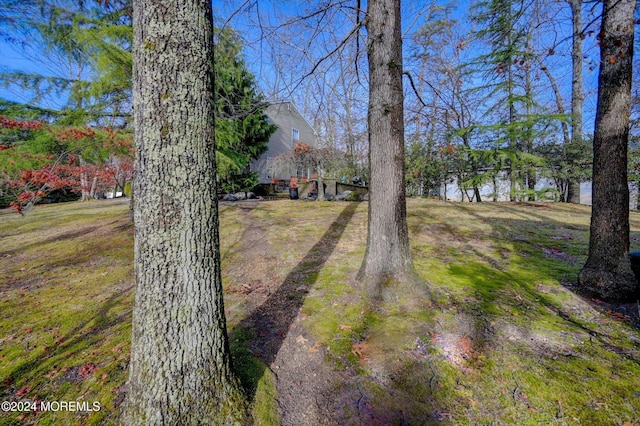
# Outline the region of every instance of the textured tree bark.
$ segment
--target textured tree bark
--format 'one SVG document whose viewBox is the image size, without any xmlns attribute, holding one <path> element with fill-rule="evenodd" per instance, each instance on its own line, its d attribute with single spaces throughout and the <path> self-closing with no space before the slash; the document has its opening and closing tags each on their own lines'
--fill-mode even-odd
<svg viewBox="0 0 640 426">
<path fill-rule="evenodd" d="M 393 298 L 393 284 L 412 282 L 414 278 L 412 261 L 409 248 L 405 193 L 404 166 L 404 132 L 400 0 L 370 0 L 368 4 L 366 27 L 368 36 L 369 90 L 368 129 L 369 133 L 369 158 L 371 171 L 368 222 L 368 233 L 366 253 L 358 275 L 359 280 L 365 284 L 369 295 L 373 300 Z"/>
<path fill-rule="evenodd" d="M 204 0 L 164 1 L 155 0 L 134 1 L 134 112 L 136 156 L 134 187 L 136 297 L 134 311 L 129 386 L 121 420 L 125 425 L 230 424 L 242 422 L 244 414 L 244 400 L 232 372 L 226 330 L 221 283 L 213 133 L 214 126 L 212 64 L 213 38 L 211 2 Z"/>
<path fill-rule="evenodd" d="M 629 191 L 627 179 L 627 150 L 629 133 L 634 29 L 634 0 L 605 0 L 600 38 L 601 56 L 594 148 L 591 228 L 588 260 L 579 275 L 579 283 L 582 289 L 596 294 L 606 300 L 620 300 L 631 299 L 637 291 L 637 284 L 630 266 L 629 253 Z"/>
<path fill-rule="evenodd" d="M 571 144 L 578 145 L 582 142 L 583 124 L 583 85 L 582 68 L 583 64 L 582 21 L 582 4 L 583 0 L 567 0 L 571 8 L 573 32 L 572 41 L 572 98 L 571 102 L 572 112 L 572 129 Z M 580 180 L 570 179 L 568 183 L 567 196 L 568 203 L 580 204 Z"/>
</svg>

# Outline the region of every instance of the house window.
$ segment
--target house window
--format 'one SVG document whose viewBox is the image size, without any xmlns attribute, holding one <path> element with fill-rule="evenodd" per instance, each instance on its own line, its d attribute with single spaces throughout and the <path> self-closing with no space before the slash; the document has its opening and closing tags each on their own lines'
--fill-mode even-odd
<svg viewBox="0 0 640 426">
<path fill-rule="evenodd" d="M 295 128 L 292 128 L 292 146 L 293 148 L 298 141 L 299 143 L 300 138 L 299 134 L 299 130 Z"/>
</svg>

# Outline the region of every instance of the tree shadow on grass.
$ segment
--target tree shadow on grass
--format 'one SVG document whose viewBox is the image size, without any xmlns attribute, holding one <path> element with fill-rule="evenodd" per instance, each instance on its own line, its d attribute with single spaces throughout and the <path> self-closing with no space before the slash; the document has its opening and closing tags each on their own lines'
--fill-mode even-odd
<svg viewBox="0 0 640 426">
<path fill-rule="evenodd" d="M 111 311 L 122 305 L 133 289 L 133 286 L 127 286 L 108 297 L 99 307 L 93 315 L 85 315 L 83 320 L 69 330 L 62 336 L 58 336 L 53 345 L 42 348 L 33 348 L 27 356 L 24 362 L 20 364 L 10 372 L 4 378 L 7 383 L 13 383 L 19 381 L 22 377 L 31 373 L 38 367 L 43 367 L 43 360 L 49 360 L 46 364 L 56 364 L 55 360 L 69 359 L 75 357 L 82 351 L 86 351 L 88 347 L 100 340 L 100 333 L 107 331 L 113 327 L 124 322 L 131 322 L 131 310 L 127 309 L 114 315 Z M 3 391 L 7 391 L 6 387 Z"/>
<path fill-rule="evenodd" d="M 348 203 L 320 239 L 307 253 L 303 259 L 289 272 L 278 289 L 231 331 L 230 338 L 235 368 L 249 394 L 253 399 L 256 386 L 263 374 L 265 368 L 273 363 L 282 345 L 290 327 L 298 315 L 308 293 L 317 280 L 320 272 L 334 250 L 358 207 L 358 203 Z M 256 363 L 254 356 L 258 357 L 264 364 Z"/>
<path fill-rule="evenodd" d="M 339 418 L 360 418 L 362 424 L 412 424 L 469 423 L 476 424 L 508 422 L 528 424 L 540 419 L 527 409 L 535 406 L 539 416 L 556 417 L 556 407 L 548 401 L 565 397 L 557 386 L 568 387 L 592 380 L 589 371 L 575 373 L 583 365 L 598 365 L 599 353 L 619 362 L 639 364 L 638 350 L 630 347 L 634 339 L 621 340 L 619 329 L 596 322 L 579 310 L 586 305 L 553 281 L 560 283 L 575 273 L 588 227 L 577 223 L 571 210 L 567 222 L 547 214 L 544 207 L 515 208 L 511 205 L 493 204 L 489 207 L 457 203 L 453 205 L 430 205 L 414 215 L 410 223 L 413 234 L 434 234 L 430 238 L 418 239 L 414 247 L 414 258 L 426 281 L 433 274 L 431 290 L 434 295 L 434 328 L 430 335 L 419 335 L 414 347 L 397 352 L 399 361 L 390 371 L 388 380 L 381 383 L 363 376 L 343 385 L 339 392 L 355 402 Z M 538 384 L 535 374 L 539 374 L 550 382 L 549 389 L 526 396 Z M 522 412 L 514 417 L 508 410 L 512 404 Z M 416 253 L 432 258 L 422 263 Z M 578 400 L 578 392 L 565 396 Z M 465 214 L 452 214 L 451 208 Z M 367 422 L 365 415 L 375 416 Z M 601 368 L 610 368 L 606 361 Z M 469 394 L 474 405 L 469 405 Z M 506 392 L 501 389 L 511 386 Z"/>
<path fill-rule="evenodd" d="M 119 345 L 111 350 L 109 358 L 100 353 L 102 345 L 108 344 L 111 339 L 120 340 L 119 334 L 128 328 L 131 322 L 131 309 L 121 309 L 131 297 L 132 285 L 119 289 L 103 301 L 92 314 L 80 313 L 80 321 L 62 335 L 55 334 L 56 326 L 41 328 L 33 326 L 34 332 L 52 342 L 43 347 L 32 347 L 26 351 L 22 361 L 0 378 L 0 396 L 7 400 L 33 399 L 37 397 L 46 400 L 60 400 L 64 390 L 70 383 L 73 388 L 91 389 L 86 397 L 94 396 L 98 392 L 96 383 L 98 374 L 107 374 L 101 380 L 115 384 L 118 379 L 109 377 L 122 369 L 120 357 L 116 352 L 121 353 L 125 344 Z M 79 424 L 88 422 L 90 418 L 103 416 L 98 413 L 79 412 L 74 415 L 68 414 Z M 48 417 L 56 413 L 30 413 L 29 419 L 36 419 L 36 423 L 50 421 Z M 0 418 L 0 425 L 9 420 Z M 114 416 L 113 412 L 107 412 L 106 416 Z M 47 336 L 53 331 L 53 336 Z M 87 385 L 81 384 L 86 380 Z"/>
<path fill-rule="evenodd" d="M 531 209 L 525 212 L 506 204 L 497 204 L 496 210 L 506 212 L 517 217 L 498 219 L 483 216 L 467 206 L 461 204 L 459 208 L 476 219 L 490 226 L 490 238 L 498 244 L 509 242 L 516 244 L 516 254 L 524 258 L 514 271 L 507 264 L 497 269 L 491 256 L 476 249 L 471 250 L 477 261 L 470 261 L 463 265 L 450 265 L 449 269 L 452 277 L 468 279 L 470 287 L 475 289 L 476 303 L 471 304 L 472 309 L 484 315 L 491 314 L 505 307 L 527 318 L 532 322 L 540 319 L 550 314 L 568 329 L 582 331 L 602 347 L 640 366 L 640 359 L 631 351 L 626 350 L 618 345 L 614 336 L 608 334 L 605 327 L 599 328 L 583 319 L 577 307 L 572 308 L 561 302 L 553 293 L 561 294 L 562 290 L 556 290 L 543 284 L 546 279 L 557 280 L 565 290 L 575 295 L 578 299 L 591 306 L 595 307 L 589 295 L 579 291 L 574 282 L 580 262 L 578 258 L 563 252 L 563 250 L 580 249 L 581 244 L 586 244 L 587 237 L 576 237 L 575 240 L 582 240 L 586 243 L 570 240 L 561 242 L 559 238 L 563 232 L 570 231 L 578 235 L 588 233 L 588 226 L 570 225 L 530 210 L 538 205 L 527 206 Z M 518 239 L 513 239 L 521 233 L 528 237 Z M 497 314 L 504 317 L 504 311 Z M 542 257 L 535 252 L 543 252 Z M 526 269 L 529 273 L 522 275 Z"/>
</svg>

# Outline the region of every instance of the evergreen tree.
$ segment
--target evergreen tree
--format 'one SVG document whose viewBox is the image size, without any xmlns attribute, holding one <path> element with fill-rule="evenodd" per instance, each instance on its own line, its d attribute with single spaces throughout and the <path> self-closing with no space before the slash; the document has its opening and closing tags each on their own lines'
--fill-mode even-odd
<svg viewBox="0 0 640 426">
<path fill-rule="evenodd" d="M 66 75 L 60 70 L 52 70 L 54 75 L 26 74 L 22 72 L 9 72 L 0 75 L 0 81 L 7 85 L 16 85 L 37 95 L 28 105 L 22 108 L 12 105 L 13 117 L 30 118 L 39 113 L 38 118 L 52 118 L 60 124 L 75 125 L 93 124 L 114 127 L 129 127 L 131 122 L 132 46 L 132 11 L 131 0 L 119 0 L 84 2 L 43 0 L 30 6 L 28 16 L 24 16 L 15 23 L 34 40 L 40 43 L 45 54 L 63 58 L 64 66 L 73 71 Z M 264 111 L 267 105 L 242 57 L 242 42 L 231 28 L 214 29 L 215 82 L 216 146 L 219 165 L 218 171 L 220 178 L 233 185 L 236 178 L 246 182 L 248 175 L 243 175 L 244 169 L 267 149 L 268 139 L 277 128 L 269 123 Z M 50 96 L 67 100 L 60 110 L 43 109 L 40 102 Z M 19 44 L 25 40 L 14 40 Z"/>
<path fill-rule="evenodd" d="M 214 68 L 215 105 L 216 121 L 215 126 L 216 132 L 218 171 L 219 176 L 233 186 L 235 179 L 246 180 L 248 174 L 242 173 L 252 160 L 257 158 L 267 150 L 269 138 L 277 130 L 277 126 L 270 124 L 264 112 L 268 105 L 257 89 L 254 77 L 248 70 L 241 54 L 242 42 L 232 28 L 218 28 L 214 40 L 215 45 L 214 50 L 215 63 Z M 247 187 L 246 182 L 240 186 Z"/>
<path fill-rule="evenodd" d="M 125 127 L 129 121 L 131 98 L 131 27 L 130 6 L 127 1 L 97 2 L 47 1 L 43 0 L 25 9 L 19 19 L 15 20 L 14 34 L 23 34 L 22 38 L 13 39 L 15 46 L 24 50 L 26 55 L 39 58 L 47 72 L 39 74 L 12 70 L 0 75 L 0 83 L 17 88 L 34 95 L 28 104 L 33 107 L 41 107 L 47 104 L 63 104 L 54 112 L 59 124 L 80 125 L 92 124 Z"/>
<path fill-rule="evenodd" d="M 530 53 L 528 46 L 529 35 L 521 23 L 526 12 L 524 3 L 511 0 L 485 0 L 474 5 L 472 20 L 477 23 L 481 29 L 475 35 L 489 44 L 489 52 L 481 55 L 471 64 L 485 77 L 486 85 L 480 89 L 486 92 L 486 100 L 493 103 L 489 108 L 487 115 L 496 117 L 497 122 L 491 123 L 487 129 L 495 133 L 496 148 L 503 151 L 501 155 L 508 158 L 505 165 L 509 172 L 510 186 L 509 197 L 512 202 L 516 200 L 517 181 L 522 179 L 520 152 L 527 149 L 527 140 L 531 137 L 530 133 L 532 125 L 527 114 L 533 101 L 531 92 L 527 90 L 527 70 Z"/>
</svg>

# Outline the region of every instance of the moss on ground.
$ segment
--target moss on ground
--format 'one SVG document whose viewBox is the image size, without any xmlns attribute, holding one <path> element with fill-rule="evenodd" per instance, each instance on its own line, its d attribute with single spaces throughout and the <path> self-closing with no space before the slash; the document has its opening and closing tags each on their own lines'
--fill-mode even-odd
<svg viewBox="0 0 640 426">
<path fill-rule="evenodd" d="M 611 316 L 596 309 L 572 291 L 577 273 L 587 256 L 589 209 L 578 206 L 574 209 L 553 205 L 455 204 L 410 200 L 408 210 L 414 264 L 430 293 L 430 300 L 402 309 L 395 305 L 381 307 L 380 311 L 363 315 L 361 311 L 347 314 L 338 301 L 345 299 L 334 291 L 309 296 L 305 302 L 306 322 L 329 349 L 330 359 L 341 369 L 352 369 L 362 378 L 356 393 L 361 403 L 360 411 L 343 411 L 354 417 L 412 423 L 481 424 L 575 424 L 621 424 L 632 421 L 640 406 L 637 387 L 640 356 L 639 334 L 627 318 Z M 347 272 L 333 264 L 325 266 L 315 289 L 343 286 L 343 294 L 351 293 L 356 302 L 363 299 Z M 356 270 L 362 257 L 353 250 L 349 255 L 356 258 L 352 265 Z M 633 211 L 632 222 L 637 233 L 639 216 Z M 624 374 L 616 374 L 615 362 L 624 365 Z M 377 409 L 370 412 L 362 408 L 362 401 Z"/>
<path fill-rule="evenodd" d="M 274 292 L 285 279 L 291 288 L 286 296 L 301 302 L 302 323 L 325 350 L 327 362 L 347 380 L 334 384 L 342 402 L 335 410 L 347 424 L 635 424 L 640 407 L 640 332 L 628 315 L 575 294 L 575 276 L 586 259 L 590 208 L 556 204 L 466 204 L 408 200 L 410 238 L 415 268 L 429 296 L 416 301 L 411 294 L 397 294 L 397 301 L 370 309 L 355 277 L 363 257 L 366 240 L 367 203 L 356 204 L 349 215 L 342 215 L 348 203 L 332 203 L 279 201 L 263 203 L 244 211 L 243 204 L 221 207 L 221 254 L 234 365 L 251 399 L 255 424 L 278 425 L 276 375 L 250 349 L 255 334 L 240 324 L 255 306 L 257 294 Z M 133 304 L 132 229 L 127 220 L 128 204 L 114 201 L 39 206 L 28 216 L 0 215 L 0 391 L 3 400 L 69 400 L 100 401 L 101 411 L 88 413 L 0 413 L 1 424 L 111 424 L 115 421 L 128 372 L 131 309 Z M 264 279 L 245 292 L 237 290 L 245 283 L 240 264 L 259 270 Z M 269 253 L 261 257 L 247 246 L 247 232 L 260 232 Z M 631 212 L 632 250 L 640 250 L 640 213 Z M 252 230 L 251 223 L 264 225 Z"/>
<path fill-rule="evenodd" d="M 233 330 L 229 340 L 235 369 L 250 401 L 251 417 L 255 425 L 264 426 L 275 426 L 279 424 L 279 414 L 277 408 L 277 393 L 275 385 L 276 379 L 272 371 L 248 349 L 251 340 L 255 337 L 250 330 L 237 326 Z"/>
<path fill-rule="evenodd" d="M 113 421 L 122 386 L 128 376 L 131 313 L 133 301 L 132 248 L 132 229 L 127 220 L 127 205 L 117 201 L 105 202 L 75 203 L 37 207 L 28 217 L 2 215 L 0 226 L 3 244 L 0 255 L 2 283 L 0 290 L 0 340 L 0 374 L 2 400 L 69 401 L 99 402 L 101 410 L 88 413 L 62 411 L 31 413 L 0 413 L 1 422 L 20 424 L 99 424 Z"/>
</svg>

